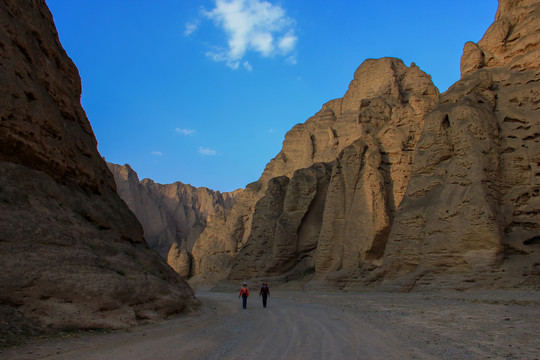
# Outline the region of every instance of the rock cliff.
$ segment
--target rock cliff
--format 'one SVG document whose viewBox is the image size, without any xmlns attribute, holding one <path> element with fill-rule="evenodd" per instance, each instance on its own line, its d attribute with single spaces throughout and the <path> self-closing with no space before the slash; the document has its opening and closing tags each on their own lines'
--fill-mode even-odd
<svg viewBox="0 0 540 360">
<path fill-rule="evenodd" d="M 439 272 L 465 274 L 466 280 L 474 285 L 506 282 L 506 286 L 537 279 L 540 271 L 540 86 L 540 1 L 500 1 L 495 21 L 477 44 L 470 42 L 465 45 L 461 64 L 462 78 L 443 95 L 437 108 L 426 117 L 424 129 L 416 151 L 410 182 L 389 236 L 385 261 L 386 281 L 407 288 L 419 283 L 427 282 Z"/>
<path fill-rule="evenodd" d="M 158 319 L 188 309 L 194 300 L 191 288 L 152 251 L 145 245 L 141 225 L 117 194 L 113 177 L 97 150 L 95 136 L 80 104 L 81 86 L 78 71 L 61 46 L 50 12 L 43 0 L 0 0 L 0 214 L 0 264 L 0 317 L 2 346 L 21 333 L 18 324 L 35 324 L 35 329 L 47 326 L 62 328 L 124 328 L 147 320 Z"/>
<path fill-rule="evenodd" d="M 343 98 L 330 101 L 315 115 L 303 124 L 298 124 L 286 135 L 282 151 L 268 164 L 259 181 L 248 186 L 226 218 L 219 225 L 210 224 L 196 243 L 193 250 L 195 261 L 194 273 L 197 279 L 213 279 L 227 273 L 233 278 L 246 278 L 287 274 L 297 277 L 314 268 L 320 273 L 341 267 L 343 263 L 356 267 L 362 259 L 379 260 L 384 252 L 384 240 L 395 212 L 405 192 L 410 171 L 413 151 L 420 135 L 425 114 L 437 105 L 439 94 L 428 75 L 413 64 L 409 68 L 399 59 L 385 58 L 377 60 L 367 60 L 356 72 L 347 92 Z"/>
<path fill-rule="evenodd" d="M 149 246 L 157 250 L 160 255 L 166 259 L 170 266 L 183 276 L 187 277 L 191 275 L 191 254 L 194 243 L 206 226 L 208 218 L 220 213 L 225 213 L 234 205 L 236 196 L 242 191 L 238 190 L 230 193 L 223 193 L 205 188 L 198 188 L 179 182 L 164 185 L 156 183 L 149 179 L 139 180 L 137 173 L 127 164 L 122 166 L 108 163 L 109 168 L 113 173 L 118 193 L 137 217 L 144 229 L 145 238 Z"/>
<path fill-rule="evenodd" d="M 465 43 L 461 65 L 462 79 L 441 96 L 428 76 L 413 64 L 409 68 L 398 59 L 387 58 L 365 61 L 358 69 L 343 98 L 330 101 L 314 116 L 287 133 L 282 150 L 268 165 L 258 181 L 248 185 L 229 213 L 211 221 L 193 246 L 194 281 L 213 282 L 223 278 L 240 279 L 267 277 L 284 280 L 310 278 L 312 286 L 327 285 L 340 287 L 377 286 L 406 291 L 419 286 L 449 286 L 460 289 L 475 286 L 513 286 L 537 282 L 540 269 L 540 201 L 539 139 L 540 129 L 539 87 L 540 1 L 501 0 L 494 23 L 479 43 Z"/>
</svg>

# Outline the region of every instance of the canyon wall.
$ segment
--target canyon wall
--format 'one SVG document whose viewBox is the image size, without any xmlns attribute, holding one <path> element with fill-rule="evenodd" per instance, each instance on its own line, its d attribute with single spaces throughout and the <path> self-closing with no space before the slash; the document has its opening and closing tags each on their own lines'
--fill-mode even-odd
<svg viewBox="0 0 540 360">
<path fill-rule="evenodd" d="M 384 267 L 386 274 L 386 281 L 407 288 L 421 282 L 427 282 L 439 272 L 466 274 L 465 281 L 475 284 L 497 282 L 512 285 L 517 282 L 537 280 L 540 269 L 540 8 L 539 1 L 500 1 L 495 21 L 477 44 L 470 42 L 465 44 L 461 64 L 462 78 L 443 95 L 437 108 L 426 117 L 424 129 L 417 148 L 409 185 L 389 235 Z"/>
<path fill-rule="evenodd" d="M 138 219 L 143 226 L 145 239 L 149 246 L 156 250 L 162 257 L 166 259 L 170 266 L 182 276 L 187 277 L 191 276 L 191 254 L 194 243 L 206 226 L 208 219 L 227 212 L 235 204 L 235 199 L 242 190 L 222 193 L 205 188 L 198 188 L 179 182 L 163 185 L 148 179 L 139 180 L 137 173 L 127 164 L 122 166 L 108 163 L 109 168 L 113 173 L 118 193 Z"/>
<path fill-rule="evenodd" d="M 9 342 L 21 332 L 18 324 L 33 324 L 31 328 L 125 328 L 148 320 L 159 319 L 188 309 L 194 301 L 192 288 L 145 244 L 141 225 L 117 194 L 113 176 L 97 150 L 97 143 L 90 124 L 80 103 L 81 85 L 77 69 L 60 44 L 52 16 L 43 0 L 0 0 L 0 214 L 0 264 L 0 315 L 2 322 L 1 342 Z"/>
<path fill-rule="evenodd" d="M 429 77 L 414 64 L 408 67 L 399 59 L 387 58 L 366 60 L 358 69 L 344 97 L 326 103 L 319 112 L 287 133 L 282 150 L 268 165 L 258 181 L 247 186 L 230 212 L 211 221 L 193 246 L 193 282 L 216 282 L 223 279 L 273 278 L 276 282 L 298 279 L 311 280 L 307 286 L 329 286 L 341 288 L 376 287 L 404 291 L 417 287 L 442 286 L 461 289 L 477 286 L 511 286 L 537 284 L 540 270 L 540 169 L 540 110 L 539 77 L 540 1 L 501 0 L 494 23 L 479 43 L 465 43 L 461 64 L 462 78 L 441 96 Z"/>
</svg>

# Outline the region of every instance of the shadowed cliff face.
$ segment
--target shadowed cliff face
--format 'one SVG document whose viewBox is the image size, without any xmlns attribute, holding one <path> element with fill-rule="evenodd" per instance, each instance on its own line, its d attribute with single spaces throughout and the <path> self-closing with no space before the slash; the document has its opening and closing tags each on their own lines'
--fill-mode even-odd
<svg viewBox="0 0 540 360">
<path fill-rule="evenodd" d="M 40 326 L 83 328 L 119 328 L 131 326 L 147 319 L 156 319 L 187 309 L 194 298 L 190 287 L 145 245 L 141 225 L 117 194 L 113 177 L 97 150 L 95 136 L 80 104 L 81 86 L 77 70 L 60 45 L 51 15 L 43 0 L 0 0 L 0 7 L 0 198 L 0 260 L 3 270 L 0 275 L 0 317 L 30 319 Z M 1 338 L 9 341 L 11 328 L 3 329 Z"/>
<path fill-rule="evenodd" d="M 115 185 L 105 164 L 96 150 L 97 143 L 84 111 L 80 105 L 81 85 L 78 71 L 61 46 L 52 18 L 47 8 L 40 1 L 25 1 L 21 2 L 6 0 L 2 2 L 2 17 L 1 22 L 3 30 L 0 40 L 0 47 L 2 51 L 2 91 L 0 160 L 17 163 L 29 168 L 43 172 L 62 184 L 74 183 L 92 192 L 114 190 Z"/>
<path fill-rule="evenodd" d="M 311 286 L 327 285 L 341 287 L 377 286 L 407 291 L 414 287 L 442 286 L 463 289 L 476 286 L 510 286 L 534 284 L 540 269 L 540 205 L 538 201 L 540 188 L 540 94 L 538 85 L 540 73 L 540 1 L 500 1 L 495 21 L 478 44 L 470 42 L 465 45 L 461 65 L 462 79 L 440 96 L 428 76 L 414 65 L 407 67 L 398 59 L 367 60 L 358 69 L 344 97 L 329 102 L 313 117 L 295 127 L 286 135 L 282 150 L 268 165 L 258 182 L 250 184 L 227 215 L 209 224 L 193 247 L 195 281 L 215 281 L 222 278 L 239 279 L 270 277 L 283 280 L 312 279 Z"/>
<path fill-rule="evenodd" d="M 228 193 L 223 193 L 205 188 L 198 188 L 179 182 L 164 185 L 156 183 L 149 179 L 139 180 L 136 172 L 128 165 L 123 166 L 107 163 L 113 173 L 119 194 L 143 225 L 146 242 L 162 256 L 174 270 L 184 277 L 189 277 L 191 273 L 191 254 L 194 242 L 205 228 L 209 218 L 220 216 L 232 207 L 241 189 Z"/>
</svg>

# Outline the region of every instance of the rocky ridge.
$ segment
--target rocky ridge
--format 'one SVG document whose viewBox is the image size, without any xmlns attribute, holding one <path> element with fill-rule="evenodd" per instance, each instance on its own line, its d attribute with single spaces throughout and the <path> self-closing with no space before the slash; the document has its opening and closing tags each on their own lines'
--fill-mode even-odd
<svg viewBox="0 0 540 360">
<path fill-rule="evenodd" d="M 539 86 L 540 2 L 529 0 L 501 0 L 494 23 L 479 42 L 465 44 L 461 63 L 462 79 L 440 96 L 428 75 L 413 64 L 408 68 L 401 60 L 388 58 L 367 60 L 358 69 L 344 97 L 329 102 L 314 116 L 286 133 L 282 151 L 268 164 L 259 181 L 248 185 L 229 213 L 210 222 L 193 247 L 194 281 L 209 282 L 267 277 L 282 281 L 297 279 L 311 280 L 307 286 L 331 286 L 341 288 L 373 286 L 404 291 L 417 287 L 441 286 L 464 289 L 476 286 L 498 287 L 537 284 L 540 271 L 539 176 L 540 97 Z"/>
<path fill-rule="evenodd" d="M 124 328 L 146 321 L 160 319 L 189 309 L 195 300 L 191 288 L 145 244 L 141 225 L 118 195 L 112 174 L 98 152 L 92 129 L 80 104 L 81 86 L 78 71 L 61 46 L 50 12 L 43 0 L 0 0 L 0 9 L 0 199 L 0 261 L 3 270 L 0 274 L 0 317 L 2 346 L 15 340 L 24 324 L 31 324 L 34 329 L 53 328 Z"/>
<path fill-rule="evenodd" d="M 127 164 L 122 166 L 108 163 L 109 169 L 113 173 L 118 193 L 138 219 L 143 226 L 145 239 L 149 246 L 157 250 L 160 254 L 176 272 L 185 277 L 191 276 L 191 254 L 194 242 L 205 228 L 209 218 L 217 216 L 226 212 L 234 205 L 236 196 L 242 191 L 241 189 L 228 193 L 223 193 L 205 188 L 198 188 L 179 182 L 163 185 L 148 179 L 139 180 L 137 173 Z"/>
</svg>

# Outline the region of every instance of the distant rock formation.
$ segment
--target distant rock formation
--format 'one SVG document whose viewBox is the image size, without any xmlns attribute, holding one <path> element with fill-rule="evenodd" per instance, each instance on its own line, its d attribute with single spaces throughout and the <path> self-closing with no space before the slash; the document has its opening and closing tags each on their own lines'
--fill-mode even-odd
<svg viewBox="0 0 540 360">
<path fill-rule="evenodd" d="M 310 278 L 312 286 L 327 285 L 342 288 L 365 286 L 380 286 L 390 289 L 407 291 L 414 287 L 443 285 L 461 289 L 474 286 L 511 286 L 536 283 L 540 272 L 540 149 L 539 64 L 540 2 L 501 0 L 495 21 L 478 44 L 466 43 L 461 63 L 462 79 L 440 96 L 430 77 L 413 64 L 408 68 L 401 60 L 390 58 L 365 61 L 358 69 L 344 97 L 329 102 L 314 116 L 287 133 L 282 150 L 268 165 L 258 181 L 248 185 L 226 217 L 214 217 L 193 246 L 193 281 L 212 282 L 227 278 L 232 280 L 267 277 L 284 280 Z"/>
<path fill-rule="evenodd" d="M 61 46 L 50 12 L 43 0 L 0 0 L 0 214 L 0 256 L 0 317 L 32 320 L 42 326 L 69 328 L 122 328 L 134 325 L 142 321 L 161 318 L 188 309 L 194 300 L 192 289 L 152 251 L 145 245 L 141 225 L 117 194 L 113 177 L 97 150 L 95 136 L 80 104 L 81 86 L 78 71 Z M 18 324 L 8 321 L 8 330 L 3 323 L 0 337 L 4 343 L 9 337 L 8 331 Z"/>
<path fill-rule="evenodd" d="M 243 190 L 238 190 L 228 193 L 223 193 L 205 188 L 198 188 L 178 182 L 165 185 L 159 184 L 149 179 L 139 180 L 137 173 L 127 164 L 122 166 L 108 163 L 109 169 L 113 172 L 119 196 L 124 200 L 143 226 L 146 242 L 168 261 L 169 265 L 184 277 L 190 276 L 192 246 L 206 226 L 208 218 L 226 212 L 234 205 L 236 196 Z"/>
</svg>

